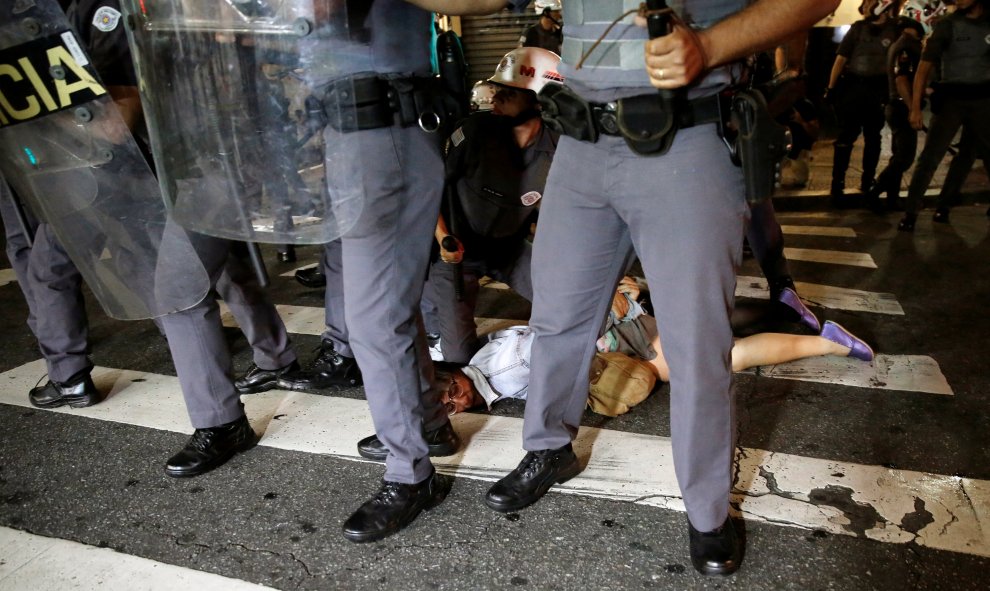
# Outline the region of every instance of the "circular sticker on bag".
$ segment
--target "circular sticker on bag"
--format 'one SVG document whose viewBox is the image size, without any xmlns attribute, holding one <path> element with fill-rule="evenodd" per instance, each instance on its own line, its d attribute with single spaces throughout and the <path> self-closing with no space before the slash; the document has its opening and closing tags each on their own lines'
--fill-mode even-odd
<svg viewBox="0 0 990 591">
<path fill-rule="evenodd" d="M 534 204 L 540 200 L 542 196 L 539 192 L 535 191 L 531 191 L 526 193 L 521 197 L 521 201 L 524 206 L 530 206 Z"/>
</svg>

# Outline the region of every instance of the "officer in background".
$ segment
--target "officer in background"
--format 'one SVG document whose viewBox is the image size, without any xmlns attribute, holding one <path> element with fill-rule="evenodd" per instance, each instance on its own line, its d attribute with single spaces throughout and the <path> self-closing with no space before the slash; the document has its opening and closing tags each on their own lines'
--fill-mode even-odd
<svg viewBox="0 0 990 591">
<path fill-rule="evenodd" d="M 970 133 L 977 153 L 990 154 L 990 14 L 988 10 L 988 0 L 956 0 L 956 11 L 938 22 L 927 40 L 914 81 L 910 118 L 911 125 L 918 131 L 923 127 L 921 100 L 930 77 L 936 69 L 942 74 L 932 99 L 932 116 L 922 152 L 918 159 L 909 185 L 904 218 L 899 222 L 898 230 L 913 231 L 922 200 L 934 174 L 961 126 L 965 135 Z"/>
<path fill-rule="evenodd" d="M 534 9 L 540 16 L 539 21 L 535 24 L 528 27 L 524 30 L 519 40 L 519 47 L 538 47 L 559 54 L 563 40 L 561 6 L 560 0 L 535 0 Z"/>
<path fill-rule="evenodd" d="M 533 47 L 516 49 L 506 55 L 488 82 L 494 86 L 493 111 L 479 113 L 467 119 L 451 136 L 445 164 L 445 185 L 440 218 L 435 232 L 440 258 L 431 267 L 427 290 L 439 311 L 440 346 L 445 361 L 466 364 L 480 347 L 474 319 L 480 279 L 486 275 L 506 283 L 522 297 L 532 301 L 530 227 L 535 218 L 559 135 L 542 124 L 536 94 L 548 83 L 562 80 L 556 70 L 560 57 L 547 50 Z"/>
<path fill-rule="evenodd" d="M 912 97 L 913 79 L 921 57 L 922 43 L 926 31 L 922 23 L 906 14 L 914 14 L 906 4 L 896 22 L 900 35 L 888 51 L 887 68 L 889 83 L 889 102 L 885 109 L 886 122 L 891 131 L 891 157 L 867 195 L 867 200 L 874 211 L 883 211 L 879 195 L 886 193 L 886 208 L 891 210 L 898 209 L 902 177 L 913 162 L 917 147 L 917 131 L 912 128 L 908 119 Z M 910 0 L 912 4 L 918 0 Z"/>
<path fill-rule="evenodd" d="M 830 193 L 835 205 L 844 205 L 845 179 L 855 141 L 862 132 L 864 139 L 864 146 L 860 190 L 865 195 L 873 184 L 881 150 L 881 134 L 884 124 L 884 109 L 888 96 L 886 68 L 888 49 L 898 36 L 895 19 L 889 15 L 897 0 L 863 0 L 859 11 L 865 17 L 852 25 L 840 44 L 830 75 L 825 100 L 834 104 L 840 127 L 834 146 L 833 167 Z"/>
<path fill-rule="evenodd" d="M 435 115 L 422 100 L 433 80 L 430 74 L 431 10 L 451 15 L 491 13 L 506 6 L 504 0 L 380 0 L 370 4 L 364 14 L 347 14 L 354 68 L 329 83 L 324 102 L 331 119 L 325 131 L 325 144 L 340 150 L 335 160 L 326 162 L 327 182 L 331 192 L 350 191 L 350 184 L 357 182 L 365 203 L 359 218 L 341 239 L 345 316 L 351 346 L 362 372 L 366 395 L 377 436 L 388 451 L 384 477 L 378 492 L 342 524 L 344 537 L 353 542 L 370 542 L 398 532 L 423 511 L 444 501 L 452 482 L 437 473 L 429 459 L 430 453 L 449 454 L 460 445 L 433 384 L 432 366 L 419 310 L 442 189 L 443 168 L 438 137 L 424 130 L 437 128 Z M 358 106 L 381 105 L 370 118 L 356 118 Z M 430 446 L 424 432 L 442 433 Z"/>
<path fill-rule="evenodd" d="M 523 437 L 526 454 L 518 467 L 488 490 L 485 502 L 496 511 L 514 512 L 538 500 L 553 485 L 576 476 L 582 469 L 571 445 L 579 429 L 589 390 L 589 370 L 602 320 L 611 306 L 615 287 L 634 251 L 638 255 L 654 295 L 657 321 L 671 375 L 671 435 L 675 467 L 687 511 L 692 564 L 703 574 L 729 574 L 738 568 L 742 547 L 728 514 L 735 440 L 730 352 L 733 343 L 730 316 L 748 209 L 741 169 L 734 166 L 719 136 L 717 94 L 732 81 L 736 62 L 757 49 L 768 48 L 823 17 L 838 4 L 836 0 L 763 0 L 756 2 L 684 1 L 678 14 L 693 21 L 647 43 L 647 29 L 637 27 L 630 15 L 605 34 L 606 28 L 627 9 L 621 0 L 575 0 L 564 11 L 567 32 L 564 41 L 561 72 L 568 82 L 561 98 L 543 96 L 540 101 L 570 106 L 579 116 L 559 120 L 566 131 L 586 139 L 562 137 L 548 179 L 533 259 L 534 298 L 531 325 L 535 334 Z M 688 86 L 686 99 L 675 113 L 663 108 L 655 87 L 670 90 Z M 666 117 L 676 117 L 679 128 L 673 138 L 653 126 Z M 584 114 L 597 123 L 594 130 L 580 126 Z M 640 142 L 644 131 L 650 136 L 651 143 Z M 631 56 L 618 62 L 612 56 Z"/>
</svg>

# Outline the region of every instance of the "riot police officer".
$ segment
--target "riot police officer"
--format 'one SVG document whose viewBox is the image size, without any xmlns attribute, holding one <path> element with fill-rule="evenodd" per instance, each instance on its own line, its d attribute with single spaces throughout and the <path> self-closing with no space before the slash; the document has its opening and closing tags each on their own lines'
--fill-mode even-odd
<svg viewBox="0 0 990 591">
<path fill-rule="evenodd" d="M 519 47 L 537 47 L 559 54 L 563 38 L 561 22 L 561 0 L 535 0 L 534 9 L 540 16 L 537 23 L 525 29 L 519 40 Z"/>
<path fill-rule="evenodd" d="M 734 166 L 718 134 L 718 93 L 733 79 L 732 64 L 754 49 L 771 46 L 833 10 L 838 2 L 763 0 L 745 8 L 747 2 L 684 1 L 678 16 L 693 21 L 674 28 L 673 33 L 647 42 L 647 34 L 628 17 L 606 32 L 611 20 L 623 14 L 625 3 L 617 1 L 575 0 L 564 10 L 565 32 L 561 69 L 568 86 L 555 101 L 563 129 L 582 139 L 562 136 L 549 174 L 533 256 L 534 301 L 531 322 L 535 336 L 523 438 L 526 454 L 518 467 L 488 490 L 485 502 L 496 511 L 516 511 L 538 500 L 548 489 L 577 475 L 582 469 L 570 443 L 576 436 L 587 400 L 589 369 L 602 320 L 612 303 L 615 287 L 633 251 L 637 253 L 654 295 L 657 321 L 671 373 L 671 434 L 675 467 L 688 515 L 692 564 L 703 574 L 729 574 L 738 568 L 742 548 L 728 515 L 734 445 L 730 315 L 745 223 L 748 216 L 742 172 Z M 684 102 L 665 100 L 653 87 L 671 90 L 691 85 Z M 645 16 L 661 26 L 665 10 Z M 681 102 L 673 111 L 665 105 Z M 675 120 L 680 128 L 670 135 Z"/>
<path fill-rule="evenodd" d="M 896 2 L 892 0 L 864 0 L 859 9 L 865 18 L 853 24 L 841 42 L 829 78 L 826 99 L 834 104 L 840 127 L 834 146 L 831 193 L 835 205 L 844 205 L 845 179 L 855 141 L 862 132 L 864 139 L 864 147 L 860 188 L 864 196 L 873 184 L 881 149 L 881 134 L 884 124 L 884 106 L 888 98 L 886 67 L 886 59 L 889 47 L 896 40 L 898 33 L 894 19 L 890 17 L 890 10 Z"/>
<path fill-rule="evenodd" d="M 560 57 L 545 49 L 526 47 L 508 52 L 489 81 L 495 87 L 492 112 L 478 113 L 467 119 L 451 136 L 445 166 L 445 185 L 440 218 L 435 233 L 441 258 L 431 266 L 427 290 L 439 311 L 440 346 L 445 361 L 466 364 L 479 348 L 474 317 L 480 278 L 486 275 L 506 283 L 527 300 L 533 300 L 530 268 L 531 248 L 528 237 L 544 187 L 559 135 L 542 124 L 536 96 L 547 82 L 563 80 L 556 71 Z"/>
<path fill-rule="evenodd" d="M 990 22 L 988 0 L 956 0 L 956 11 L 937 22 L 926 43 L 914 82 L 910 119 L 911 124 L 916 130 L 923 127 L 921 99 L 932 72 L 938 67 L 941 75 L 933 99 L 933 117 L 930 123 L 924 147 L 918 159 L 909 185 L 904 218 L 899 222 L 898 230 L 913 231 L 922 200 L 934 173 L 960 128 L 971 135 L 977 153 L 990 154 Z"/>
<path fill-rule="evenodd" d="M 921 57 L 922 41 L 926 33 L 923 23 L 906 15 L 918 13 L 906 4 L 896 24 L 900 35 L 888 51 L 887 68 L 889 83 L 889 101 L 885 109 L 886 122 L 891 131 L 891 157 L 866 197 L 875 211 L 881 211 L 879 196 L 886 191 L 887 197 L 886 208 L 892 210 L 898 208 L 900 189 L 903 175 L 913 162 L 917 146 L 917 131 L 912 128 L 908 119 L 914 75 Z"/>
<path fill-rule="evenodd" d="M 53 408 L 67 405 L 74 408 L 86 407 L 100 402 L 104 395 L 95 387 L 90 376 L 93 364 L 88 355 L 88 323 L 82 291 L 82 276 L 50 224 L 43 220 L 36 220 L 29 212 L 26 218 L 27 228 L 17 224 L 10 195 L 3 181 L 2 210 L 8 236 L 8 253 L 29 307 L 29 325 L 37 339 L 48 370 L 48 379 L 44 385 L 33 388 L 29 394 L 30 404 L 42 408 Z M 141 127 L 141 114 L 136 81 L 130 62 L 130 51 L 121 21 L 118 0 L 59 0 L 60 5 L 126 124 L 133 130 Z M 32 234 L 28 247 L 28 233 Z"/>
<path fill-rule="evenodd" d="M 360 14 L 348 14 L 350 40 L 347 53 L 356 60 L 329 83 L 324 101 L 330 120 L 324 142 L 338 151 L 326 164 L 327 182 L 332 194 L 353 191 L 366 200 L 356 223 L 342 235 L 344 306 L 351 347 L 363 374 L 365 391 L 378 439 L 388 451 L 383 481 L 377 493 L 342 524 L 346 539 L 365 543 L 393 534 L 409 524 L 422 511 L 442 502 L 450 488 L 450 480 L 436 473 L 428 456 L 449 454 L 460 445 L 432 382 L 432 364 L 418 312 L 443 183 L 443 168 L 437 137 L 424 130 L 437 129 L 436 113 L 429 108 L 430 66 L 429 42 L 431 19 L 429 9 L 450 14 L 486 14 L 504 7 L 503 0 L 377 0 Z"/>
</svg>

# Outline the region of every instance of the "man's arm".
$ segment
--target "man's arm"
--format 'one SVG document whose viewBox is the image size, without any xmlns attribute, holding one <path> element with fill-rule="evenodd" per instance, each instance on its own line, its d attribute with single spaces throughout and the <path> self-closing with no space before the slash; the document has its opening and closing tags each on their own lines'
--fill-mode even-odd
<svg viewBox="0 0 990 591">
<path fill-rule="evenodd" d="M 447 15 L 484 15 L 493 13 L 503 9 L 510 5 L 508 0 L 407 0 L 405 1 L 423 9 Z"/>
<path fill-rule="evenodd" d="M 840 0 L 760 0 L 754 4 L 720 22 L 708 29 L 695 32 L 678 26 L 672 34 L 649 41 L 646 45 L 646 66 L 654 87 L 672 89 L 687 85 L 699 77 L 707 69 L 735 61 L 741 58 L 775 46 L 792 35 L 810 27 L 837 8 Z"/>
</svg>

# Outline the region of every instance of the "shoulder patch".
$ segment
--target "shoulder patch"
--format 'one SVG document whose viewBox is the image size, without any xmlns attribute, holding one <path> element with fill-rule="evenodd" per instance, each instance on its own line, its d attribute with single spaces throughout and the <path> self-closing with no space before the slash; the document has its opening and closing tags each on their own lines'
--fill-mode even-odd
<svg viewBox="0 0 990 591">
<path fill-rule="evenodd" d="M 92 25 L 99 30 L 103 32 L 109 32 L 114 30 L 118 26 L 121 16 L 121 12 L 109 6 L 102 6 L 94 14 Z"/>
<path fill-rule="evenodd" d="M 451 135 L 450 139 L 452 143 L 455 147 L 460 145 L 465 139 L 465 135 L 462 127 L 458 127 Z"/>
<path fill-rule="evenodd" d="M 521 196 L 521 203 L 525 206 L 531 206 L 540 200 L 542 196 L 539 192 L 535 191 L 531 191 Z"/>
</svg>

